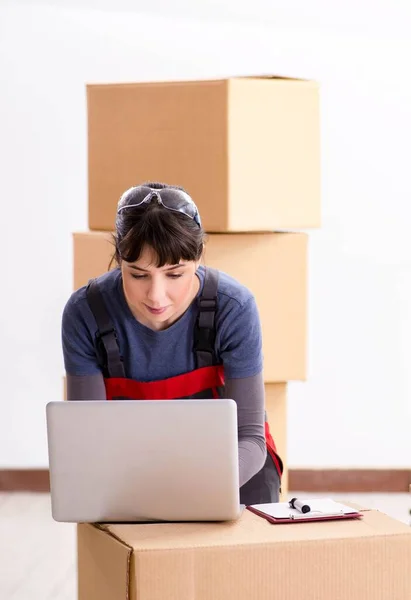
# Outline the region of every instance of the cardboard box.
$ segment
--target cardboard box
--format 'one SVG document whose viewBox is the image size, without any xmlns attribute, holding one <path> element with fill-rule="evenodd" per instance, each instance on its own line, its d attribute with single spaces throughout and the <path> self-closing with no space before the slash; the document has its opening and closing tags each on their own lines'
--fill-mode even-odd
<svg viewBox="0 0 411 600">
<path fill-rule="evenodd" d="M 246 510 L 238 522 L 211 524 L 198 523 L 184 524 L 115 525 L 99 526 L 82 524 L 78 526 L 78 572 L 79 600 L 226 600 L 334 600 L 409 600 L 411 596 L 411 528 L 375 510 L 364 510 L 362 520 L 273 525 Z"/>
<path fill-rule="evenodd" d="M 89 228 L 96 230 L 111 230 L 114 226 L 116 206 L 121 194 L 131 186 L 151 180 L 183 186 L 197 203 L 206 232 L 272 231 L 320 227 L 320 149 L 319 90 L 316 82 L 272 77 L 247 77 L 222 80 L 127 84 L 123 85 L 91 85 L 87 86 L 88 108 Z"/>
<path fill-rule="evenodd" d="M 115 268 L 117 265 L 112 259 L 114 251 L 114 246 L 112 240 L 112 234 L 109 232 L 101 232 L 90 231 L 86 232 L 77 232 L 73 233 L 73 289 L 76 290 L 87 284 L 89 280 L 105 273 L 111 268 Z"/>
<path fill-rule="evenodd" d="M 307 313 L 307 249 L 308 235 L 299 233 L 254 233 L 249 234 L 209 234 L 204 259 L 206 265 L 225 271 L 245 285 L 254 293 L 259 310 L 263 329 L 264 377 L 266 382 L 281 382 L 306 379 Z M 74 233 L 74 289 L 87 284 L 88 280 L 107 271 L 113 249 L 111 242 L 111 234 L 107 232 Z"/>
</svg>

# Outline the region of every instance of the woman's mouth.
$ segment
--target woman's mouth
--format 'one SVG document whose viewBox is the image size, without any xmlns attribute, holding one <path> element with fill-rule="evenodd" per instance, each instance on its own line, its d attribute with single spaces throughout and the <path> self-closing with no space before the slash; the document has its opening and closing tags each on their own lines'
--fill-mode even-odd
<svg viewBox="0 0 411 600">
<path fill-rule="evenodd" d="M 164 313 L 167 309 L 168 307 L 157 308 L 153 308 L 147 305 L 145 305 L 149 312 L 154 315 L 160 315 Z"/>
</svg>

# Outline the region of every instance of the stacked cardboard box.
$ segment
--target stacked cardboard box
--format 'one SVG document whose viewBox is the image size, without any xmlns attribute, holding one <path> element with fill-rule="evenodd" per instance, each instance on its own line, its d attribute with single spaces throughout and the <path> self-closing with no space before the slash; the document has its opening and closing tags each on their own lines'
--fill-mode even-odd
<svg viewBox="0 0 411 600">
<path fill-rule="evenodd" d="M 89 189 L 89 226 L 95 230 L 107 230 L 113 227 L 117 198 L 133 183 L 149 180 L 177 183 L 187 188 L 199 207 L 205 230 L 213 232 L 275 231 L 285 229 L 318 227 L 320 223 L 319 130 L 318 85 L 313 82 L 268 77 L 262 78 L 253 77 L 214 81 L 88 86 Z"/>
</svg>

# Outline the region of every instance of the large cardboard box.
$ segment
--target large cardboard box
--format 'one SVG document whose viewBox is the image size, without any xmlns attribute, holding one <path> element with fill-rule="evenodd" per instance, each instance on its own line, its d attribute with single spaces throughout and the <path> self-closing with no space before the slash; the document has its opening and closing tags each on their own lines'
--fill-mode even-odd
<svg viewBox="0 0 411 600">
<path fill-rule="evenodd" d="M 78 525 L 78 600 L 262 600 L 409 600 L 411 596 L 411 528 L 375 510 L 364 510 L 362 520 L 272 525 L 246 510 L 238 522 L 223 523 L 159 524 L 136 525 L 128 524 L 101 526 L 85 524 Z"/>
<path fill-rule="evenodd" d="M 267 231 L 316 227 L 320 226 L 320 138 L 318 85 L 311 81 L 271 77 L 247 77 L 221 80 L 88 86 L 89 228 L 96 230 L 111 230 L 114 226 L 116 206 L 123 191 L 148 179 L 184 186 L 198 205 L 205 229 L 210 232 Z"/>
<path fill-rule="evenodd" d="M 261 317 L 263 336 L 264 368 L 264 377 L 266 382 L 283 382 L 293 380 L 305 380 L 307 375 L 306 357 L 307 335 L 307 249 L 308 235 L 300 233 L 253 233 L 249 234 L 209 234 L 204 257 L 205 264 L 227 272 L 249 288 L 255 296 Z M 76 289 L 86 284 L 90 278 L 98 276 L 107 271 L 113 250 L 110 232 L 74 233 L 74 288 Z"/>
</svg>

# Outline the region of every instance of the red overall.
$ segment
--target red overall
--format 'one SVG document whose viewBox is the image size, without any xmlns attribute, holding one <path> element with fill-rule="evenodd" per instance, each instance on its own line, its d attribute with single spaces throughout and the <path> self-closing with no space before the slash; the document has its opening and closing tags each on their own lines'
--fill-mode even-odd
<svg viewBox="0 0 411 600">
<path fill-rule="evenodd" d="M 98 328 L 97 344 L 104 374 L 107 400 L 125 399 L 132 400 L 161 400 L 189 398 L 221 398 L 225 381 L 223 365 L 215 364 L 214 346 L 215 338 L 215 327 L 214 329 L 218 280 L 218 271 L 207 268 L 202 295 L 199 301 L 199 313 L 196 326 L 194 349 L 198 368 L 188 373 L 153 382 L 139 382 L 126 377 L 115 331 L 107 311 L 96 280 L 90 281 L 87 290 L 87 299 L 96 320 Z M 266 419 L 265 426 L 265 433 L 267 449 L 267 461 L 262 470 L 275 468 L 277 479 L 281 480 L 283 465 L 270 432 L 269 425 Z M 260 501 L 275 501 L 269 498 L 264 498 Z M 267 477 L 263 479 L 267 487 Z M 247 485 L 253 482 L 253 477 Z M 245 504 L 256 502 L 241 502 Z"/>
</svg>

